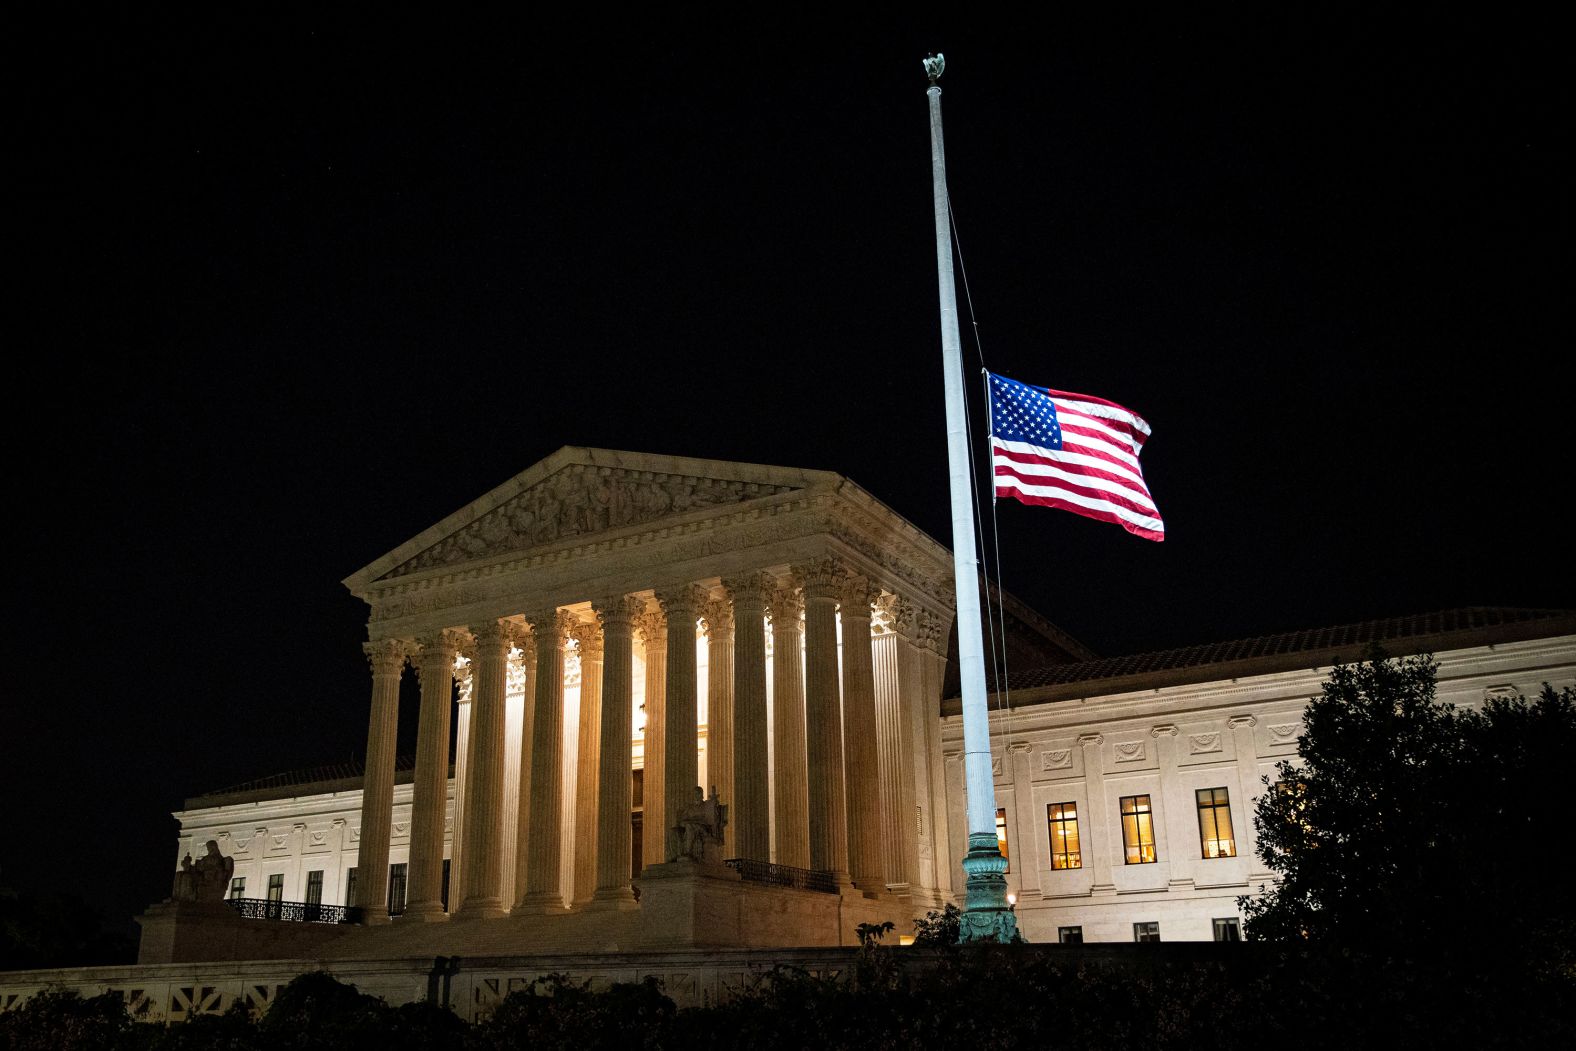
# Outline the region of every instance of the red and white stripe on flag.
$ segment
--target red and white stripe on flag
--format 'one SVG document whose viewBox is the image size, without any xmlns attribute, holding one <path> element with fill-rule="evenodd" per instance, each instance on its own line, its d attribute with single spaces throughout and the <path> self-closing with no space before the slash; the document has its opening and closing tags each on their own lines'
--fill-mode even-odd
<svg viewBox="0 0 1576 1051">
<path fill-rule="evenodd" d="M 1133 411 L 1101 398 L 1031 386 L 991 374 L 992 456 L 996 495 L 1010 497 L 1026 504 L 1055 507 L 1098 520 L 1115 523 L 1134 535 L 1161 542 L 1165 528 L 1144 480 L 1138 458 L 1151 429 L 1146 421 Z"/>
</svg>

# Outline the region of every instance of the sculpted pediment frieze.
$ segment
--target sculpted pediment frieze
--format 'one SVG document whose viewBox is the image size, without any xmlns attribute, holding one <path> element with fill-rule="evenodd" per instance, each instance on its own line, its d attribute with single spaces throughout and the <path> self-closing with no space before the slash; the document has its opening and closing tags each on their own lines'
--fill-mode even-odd
<svg viewBox="0 0 1576 1051">
<path fill-rule="evenodd" d="M 426 570 L 481 560 L 573 538 L 640 525 L 710 507 L 718 507 L 794 491 L 798 487 L 575 464 L 563 468 L 483 514 L 459 530 L 391 570 L 382 579 L 394 578 Z"/>
</svg>

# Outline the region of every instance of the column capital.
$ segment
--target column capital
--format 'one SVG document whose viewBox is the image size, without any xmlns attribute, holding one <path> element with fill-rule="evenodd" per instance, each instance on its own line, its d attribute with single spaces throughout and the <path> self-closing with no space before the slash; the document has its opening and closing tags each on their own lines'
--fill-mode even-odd
<svg viewBox="0 0 1576 1051">
<path fill-rule="evenodd" d="M 1254 727 L 1257 723 L 1256 717 L 1250 714 L 1242 714 L 1230 718 L 1227 725 L 1233 729 Z"/>
<path fill-rule="evenodd" d="M 1103 735 L 1098 733 L 1087 733 L 1080 735 L 1077 739 L 1078 743 L 1085 747 L 1097 747 L 1103 743 L 1104 739 Z"/>
<path fill-rule="evenodd" d="M 648 606 L 634 618 L 634 625 L 644 644 L 648 647 L 665 645 L 668 627 L 667 620 L 662 611 Z"/>
<path fill-rule="evenodd" d="M 470 625 L 470 633 L 474 642 L 476 656 L 506 656 L 515 639 L 516 628 L 512 621 L 501 619 L 490 619 Z"/>
<path fill-rule="evenodd" d="M 637 620 L 645 611 L 646 605 L 643 601 L 628 595 L 615 595 L 592 601 L 592 608 L 596 616 L 600 619 L 604 629 L 614 624 L 618 624 L 633 629 Z"/>
<path fill-rule="evenodd" d="M 551 639 L 554 644 L 562 646 L 578 622 L 576 618 L 564 611 L 554 608 L 526 615 L 526 620 L 537 643 L 539 648 L 544 641 Z"/>
<path fill-rule="evenodd" d="M 603 637 L 600 617 L 591 621 L 578 621 L 568 632 L 576 640 L 581 661 L 600 661 L 603 657 Z"/>
<path fill-rule="evenodd" d="M 687 620 L 692 624 L 697 619 L 708 598 L 707 590 L 692 583 L 659 590 L 655 594 L 656 599 L 671 627 L 674 623 Z"/>
<path fill-rule="evenodd" d="M 850 617 L 869 619 L 872 615 L 872 605 L 880 595 L 880 588 L 876 586 L 867 578 L 859 574 L 848 573 L 843 577 L 838 595 L 841 612 L 845 618 Z"/>
<path fill-rule="evenodd" d="M 726 599 L 714 599 L 705 603 L 701 610 L 701 616 L 705 626 L 705 631 L 709 639 L 727 638 L 732 635 L 734 628 L 734 611 L 732 603 Z"/>
<path fill-rule="evenodd" d="M 1150 736 L 1155 739 L 1159 739 L 1163 737 L 1174 738 L 1180 733 L 1179 728 L 1173 724 L 1162 724 L 1152 728 L 1150 732 Z"/>
<path fill-rule="evenodd" d="M 874 601 L 874 622 L 873 629 L 879 634 L 893 633 L 911 642 L 915 641 L 919 612 L 918 607 L 893 592 L 882 590 Z"/>
<path fill-rule="evenodd" d="M 736 608 L 742 605 L 765 607 L 771 593 L 776 587 L 776 581 L 771 575 L 764 573 L 754 573 L 736 577 L 723 578 L 722 584 Z"/>
<path fill-rule="evenodd" d="M 766 607 L 775 627 L 784 626 L 797 626 L 803 613 L 804 603 L 802 594 L 795 586 L 774 587 L 767 596 Z"/>
<path fill-rule="evenodd" d="M 469 639 L 468 633 L 455 629 L 444 629 L 438 632 L 419 637 L 416 641 L 418 659 L 413 662 L 419 675 L 429 668 L 443 668 L 452 679 L 456 674 L 456 659 L 460 653 L 462 643 Z"/>
<path fill-rule="evenodd" d="M 802 589 L 806 600 L 817 599 L 837 599 L 848 576 L 848 571 L 840 560 L 829 557 L 791 566 L 791 572 Z"/>
<path fill-rule="evenodd" d="M 413 645 L 409 640 L 386 638 L 365 642 L 362 647 L 371 667 L 374 676 L 398 676 L 402 671 L 405 663 L 413 651 Z"/>
<path fill-rule="evenodd" d="M 1031 748 L 1030 742 L 1024 741 L 1016 741 L 1008 744 L 1007 749 L 1008 753 L 1014 755 L 1027 755 Z"/>
</svg>

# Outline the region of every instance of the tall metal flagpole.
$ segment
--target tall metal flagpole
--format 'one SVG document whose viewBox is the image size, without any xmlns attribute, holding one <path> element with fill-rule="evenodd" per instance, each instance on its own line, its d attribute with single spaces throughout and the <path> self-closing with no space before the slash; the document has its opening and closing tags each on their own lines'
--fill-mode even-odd
<svg viewBox="0 0 1576 1051">
<path fill-rule="evenodd" d="M 944 56 L 936 54 L 923 61 L 930 82 L 928 88 L 942 344 L 959 652 L 961 675 L 967 809 L 968 851 L 962 863 L 967 874 L 965 905 L 961 926 L 962 941 L 1011 941 L 1018 939 L 1015 916 L 1006 901 L 1005 860 L 1000 854 L 995 825 L 995 798 L 990 748 L 979 596 L 980 580 L 972 515 L 971 473 L 966 432 L 961 345 L 958 323 L 938 79 L 944 70 Z"/>
</svg>

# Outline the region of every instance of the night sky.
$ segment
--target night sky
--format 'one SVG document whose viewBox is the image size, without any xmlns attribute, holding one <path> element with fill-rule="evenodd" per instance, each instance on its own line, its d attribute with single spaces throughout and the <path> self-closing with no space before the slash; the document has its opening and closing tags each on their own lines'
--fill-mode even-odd
<svg viewBox="0 0 1576 1051">
<path fill-rule="evenodd" d="M 1002 504 L 1003 585 L 1100 654 L 1134 652 L 1465 605 L 1572 606 L 1568 392 L 1571 102 L 1548 26 L 1391 17 L 1315 20 L 1027 25 L 975 10 L 969 21 L 758 25 L 695 21 L 579 28 L 327 24 L 270 13 L 266 24 L 201 24 L 143 11 L 19 34 L 12 83 L 8 443 L 14 587 L 0 752 L 6 804 L 0 883 L 79 892 L 117 921 L 168 894 L 180 800 L 253 777 L 361 756 L 366 730 L 365 608 L 338 581 L 565 444 L 837 470 L 946 544 L 949 538 L 924 57 L 941 48 L 952 203 L 986 362 L 1015 379 L 1120 401 L 1153 424 L 1144 471 L 1169 532 L 1159 545 L 1066 513 Z M 414 750 L 414 704 L 405 705 L 401 751 Z M 976 409 L 979 345 L 964 331 Z"/>
</svg>

